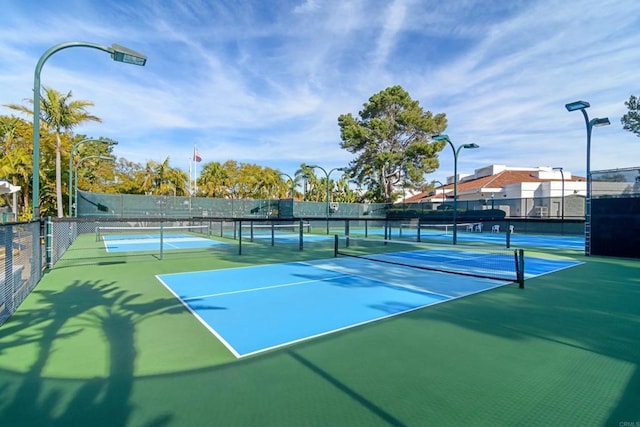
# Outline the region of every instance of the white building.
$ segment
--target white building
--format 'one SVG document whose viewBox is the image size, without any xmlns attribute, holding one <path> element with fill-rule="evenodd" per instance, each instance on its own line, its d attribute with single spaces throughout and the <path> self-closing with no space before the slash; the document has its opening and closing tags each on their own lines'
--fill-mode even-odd
<svg viewBox="0 0 640 427">
<path fill-rule="evenodd" d="M 508 167 L 504 165 L 491 165 L 476 170 L 471 174 L 458 176 L 457 193 L 458 202 L 462 208 L 475 209 L 487 209 L 491 208 L 504 210 L 508 216 L 523 216 L 558 217 L 563 216 L 563 205 L 570 196 L 579 201 L 572 204 L 572 215 L 580 215 L 584 213 L 583 202 L 586 192 L 586 178 L 574 176 L 570 171 L 559 170 L 549 167 Z M 453 201 L 454 177 L 448 177 L 447 184 L 407 199 L 407 203 L 416 202 L 425 202 L 440 203 Z M 476 202 L 471 206 L 470 201 Z"/>
</svg>

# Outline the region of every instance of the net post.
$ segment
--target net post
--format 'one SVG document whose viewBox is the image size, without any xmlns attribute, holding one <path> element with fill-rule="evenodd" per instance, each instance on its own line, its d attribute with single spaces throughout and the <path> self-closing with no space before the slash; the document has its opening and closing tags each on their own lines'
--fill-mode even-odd
<svg viewBox="0 0 640 427">
<path fill-rule="evenodd" d="M 525 285 L 525 280 L 524 267 L 525 269 L 524 260 L 524 249 L 518 249 L 514 251 L 516 259 L 516 268 L 517 280 L 520 289 L 524 289 Z"/>
<path fill-rule="evenodd" d="M 301 218 L 299 220 L 299 250 L 302 251 L 304 243 L 303 245 L 304 224 L 304 220 L 305 219 Z"/>
<path fill-rule="evenodd" d="M 422 218 L 420 217 L 418 217 L 417 226 L 417 241 L 420 242 L 421 242 L 421 232 Z"/>
<path fill-rule="evenodd" d="M 238 255 L 242 255 L 242 220 L 237 221 L 239 222 L 234 221 L 234 228 L 236 228 L 236 224 L 238 225 L 237 230 L 238 228 Z"/>
<path fill-rule="evenodd" d="M 506 248 L 510 248 L 511 238 L 511 233 L 508 221 L 507 223 L 506 241 Z"/>
<path fill-rule="evenodd" d="M 338 250 L 339 240 L 338 235 L 334 235 L 334 257 L 337 257 L 338 255 Z"/>
<path fill-rule="evenodd" d="M 275 221 L 272 220 L 271 223 L 271 246 L 273 247 L 275 244 Z"/>
<path fill-rule="evenodd" d="M 160 221 L 160 260 L 164 259 L 163 258 L 163 248 L 164 226 L 164 222 L 162 221 Z"/>
</svg>

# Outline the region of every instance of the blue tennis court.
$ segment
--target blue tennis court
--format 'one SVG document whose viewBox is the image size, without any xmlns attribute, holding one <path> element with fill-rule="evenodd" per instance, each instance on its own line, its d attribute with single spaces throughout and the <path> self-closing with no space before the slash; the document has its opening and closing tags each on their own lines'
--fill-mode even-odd
<svg viewBox="0 0 640 427">
<path fill-rule="evenodd" d="M 161 239 L 163 246 L 163 250 L 206 248 L 229 244 L 227 243 L 196 236 L 188 233 L 164 235 L 162 239 L 159 233 L 149 233 L 144 235 L 138 234 L 130 234 L 106 235 L 102 236 L 105 248 L 107 252 L 153 251 L 160 249 Z"/>
<path fill-rule="evenodd" d="M 468 277 L 385 264 L 349 257 L 310 261 L 162 275 L 156 277 L 237 357 L 242 357 L 375 321 L 504 285 L 504 281 Z M 577 265 L 575 261 L 528 258 L 526 264 L 526 278 Z"/>
<path fill-rule="evenodd" d="M 551 235 L 542 235 L 519 233 L 517 231 L 510 236 L 511 246 L 522 247 L 533 247 L 578 250 L 584 249 L 584 236 Z M 493 233 L 488 231 L 481 232 L 465 231 L 459 230 L 457 234 L 458 243 L 486 243 L 500 246 L 506 244 L 506 232 Z M 452 230 L 444 228 L 436 230 L 426 228 L 421 230 L 421 238 L 426 240 L 448 242 L 452 242 Z M 397 228 L 391 228 L 389 237 L 394 239 L 417 240 L 417 227 L 401 229 Z M 384 236 L 384 228 L 377 227 L 375 228 L 369 228 L 366 232 L 367 235 L 376 236 Z M 365 233 L 365 229 L 351 229 L 350 234 L 363 236 Z M 341 230 L 339 234 L 345 230 Z"/>
</svg>

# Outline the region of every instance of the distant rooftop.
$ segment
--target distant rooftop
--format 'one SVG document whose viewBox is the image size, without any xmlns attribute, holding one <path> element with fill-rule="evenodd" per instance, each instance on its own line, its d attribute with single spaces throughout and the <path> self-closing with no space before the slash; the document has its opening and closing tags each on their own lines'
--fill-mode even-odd
<svg viewBox="0 0 640 427">
<path fill-rule="evenodd" d="M 583 182 L 587 179 L 583 177 L 573 176 L 570 171 L 564 171 L 555 170 L 551 167 L 510 167 L 503 165 L 492 165 L 477 169 L 472 174 L 458 174 L 458 194 L 483 192 L 492 193 L 502 191 L 505 187 L 516 184 L 529 183 L 537 183 L 551 181 L 560 181 L 564 178 L 564 182 Z M 454 177 L 452 176 L 447 178 L 447 185 L 436 187 L 434 190 L 426 191 L 408 198 L 405 202 L 419 202 L 434 196 L 441 196 L 441 194 L 453 192 L 454 182 Z"/>
</svg>

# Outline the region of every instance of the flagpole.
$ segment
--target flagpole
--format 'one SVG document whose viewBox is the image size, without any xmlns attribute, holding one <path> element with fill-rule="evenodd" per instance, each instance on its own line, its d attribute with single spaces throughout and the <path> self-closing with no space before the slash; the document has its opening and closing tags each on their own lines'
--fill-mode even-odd
<svg viewBox="0 0 640 427">
<path fill-rule="evenodd" d="M 192 175 L 192 163 L 193 159 L 191 158 L 189 158 L 189 194 L 190 198 L 193 194 L 193 190 Z"/>
<path fill-rule="evenodd" d="M 197 159 L 196 157 L 197 153 L 197 148 L 195 144 L 194 147 L 194 155 L 193 159 L 194 163 L 194 173 L 193 177 L 194 181 L 194 194 L 197 193 L 197 185 L 196 181 L 197 177 Z"/>
</svg>

